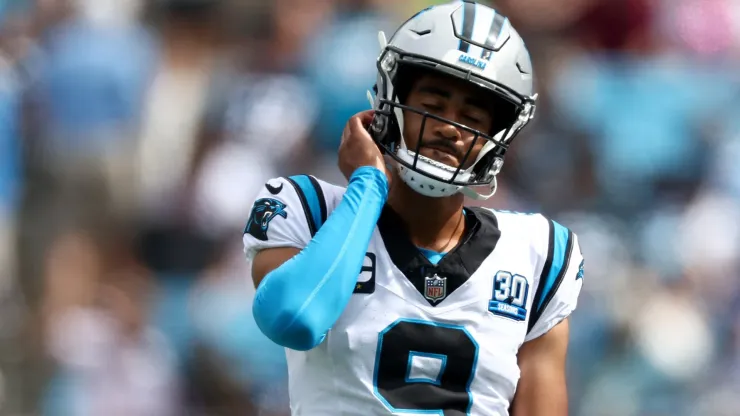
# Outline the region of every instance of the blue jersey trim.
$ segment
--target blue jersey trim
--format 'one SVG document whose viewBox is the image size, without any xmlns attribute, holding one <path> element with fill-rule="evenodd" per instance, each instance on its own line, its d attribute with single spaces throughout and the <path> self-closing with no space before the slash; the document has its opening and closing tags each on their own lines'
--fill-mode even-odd
<svg viewBox="0 0 740 416">
<path fill-rule="evenodd" d="M 537 291 L 533 300 L 533 309 L 528 326 L 528 333 L 532 329 L 557 291 L 568 267 L 573 246 L 573 234 L 569 229 L 554 221 L 548 219 L 549 229 L 549 242 L 547 258 L 540 277 Z"/>
<path fill-rule="evenodd" d="M 320 186 L 315 179 L 307 175 L 296 175 L 288 178 L 288 180 L 294 187 L 303 205 L 309 225 L 309 230 L 312 237 L 316 234 L 326 220 L 327 213 L 326 202 Z"/>
</svg>

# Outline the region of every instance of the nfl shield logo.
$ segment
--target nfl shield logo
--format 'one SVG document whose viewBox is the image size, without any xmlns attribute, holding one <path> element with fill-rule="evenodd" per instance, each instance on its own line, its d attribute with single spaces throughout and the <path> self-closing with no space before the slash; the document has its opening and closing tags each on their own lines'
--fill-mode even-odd
<svg viewBox="0 0 740 416">
<path fill-rule="evenodd" d="M 446 282 L 447 278 L 441 278 L 436 274 L 431 277 L 425 277 L 425 298 L 431 301 L 436 302 L 441 300 L 446 297 Z"/>
</svg>

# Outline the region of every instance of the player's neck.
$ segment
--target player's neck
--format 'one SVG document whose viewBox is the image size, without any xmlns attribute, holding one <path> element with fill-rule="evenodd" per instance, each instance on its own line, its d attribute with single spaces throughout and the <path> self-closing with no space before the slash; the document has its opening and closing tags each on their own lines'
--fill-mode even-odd
<svg viewBox="0 0 740 416">
<path fill-rule="evenodd" d="M 446 252 L 455 247 L 464 234 L 465 222 L 463 212 L 464 197 L 460 194 L 444 198 L 435 198 L 422 195 L 411 189 L 399 178 L 394 178 L 396 185 L 391 188 L 387 202 L 406 224 L 406 230 L 411 240 L 416 246 L 439 252 Z"/>
</svg>

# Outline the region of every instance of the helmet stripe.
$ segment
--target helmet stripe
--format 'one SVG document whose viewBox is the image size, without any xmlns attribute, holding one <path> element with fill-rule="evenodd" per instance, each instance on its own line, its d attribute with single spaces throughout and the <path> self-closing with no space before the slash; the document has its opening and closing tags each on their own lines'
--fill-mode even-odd
<svg viewBox="0 0 740 416">
<path fill-rule="evenodd" d="M 482 4 L 476 4 L 475 23 L 474 21 L 472 36 L 470 37 L 471 45 L 467 53 L 472 56 L 481 56 L 483 49 L 482 47 L 489 34 L 490 26 L 491 22 L 496 14 L 494 10 Z"/>
<path fill-rule="evenodd" d="M 470 44 L 463 39 L 472 39 L 474 24 L 475 26 L 476 12 L 476 4 L 471 2 L 464 2 L 463 19 L 463 31 L 462 31 L 458 49 L 463 52 L 468 52 Z"/>
<path fill-rule="evenodd" d="M 492 55 L 493 51 L 496 47 L 499 39 L 503 30 L 504 24 L 507 20 L 506 17 L 499 13 L 496 13 L 492 21 L 486 41 L 484 46 L 486 47 L 480 57 L 483 59 L 489 60 Z"/>
</svg>

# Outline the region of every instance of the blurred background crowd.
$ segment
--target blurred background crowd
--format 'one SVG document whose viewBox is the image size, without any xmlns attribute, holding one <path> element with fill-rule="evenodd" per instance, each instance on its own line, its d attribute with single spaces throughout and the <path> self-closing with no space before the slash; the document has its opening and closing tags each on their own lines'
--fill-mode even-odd
<svg viewBox="0 0 740 416">
<path fill-rule="evenodd" d="M 173 415 L 288 415 L 284 352 L 260 334 L 251 316 L 252 283 L 241 249 L 241 234 L 253 197 L 267 178 L 309 172 L 332 182 L 346 183 L 336 167 L 336 150 L 345 119 L 368 106 L 364 92 L 374 84 L 378 29 L 390 32 L 415 11 L 434 2 L 419 0 L 0 0 L 0 415 L 164 416 Z M 508 15 L 528 43 L 536 71 L 540 105 L 535 122 L 517 139 L 503 171 L 498 194 L 486 204 L 495 208 L 543 212 L 578 232 L 586 261 L 585 285 L 572 325 L 569 373 L 572 416 L 740 416 L 740 0 L 499 0 L 491 4 Z"/>
</svg>

